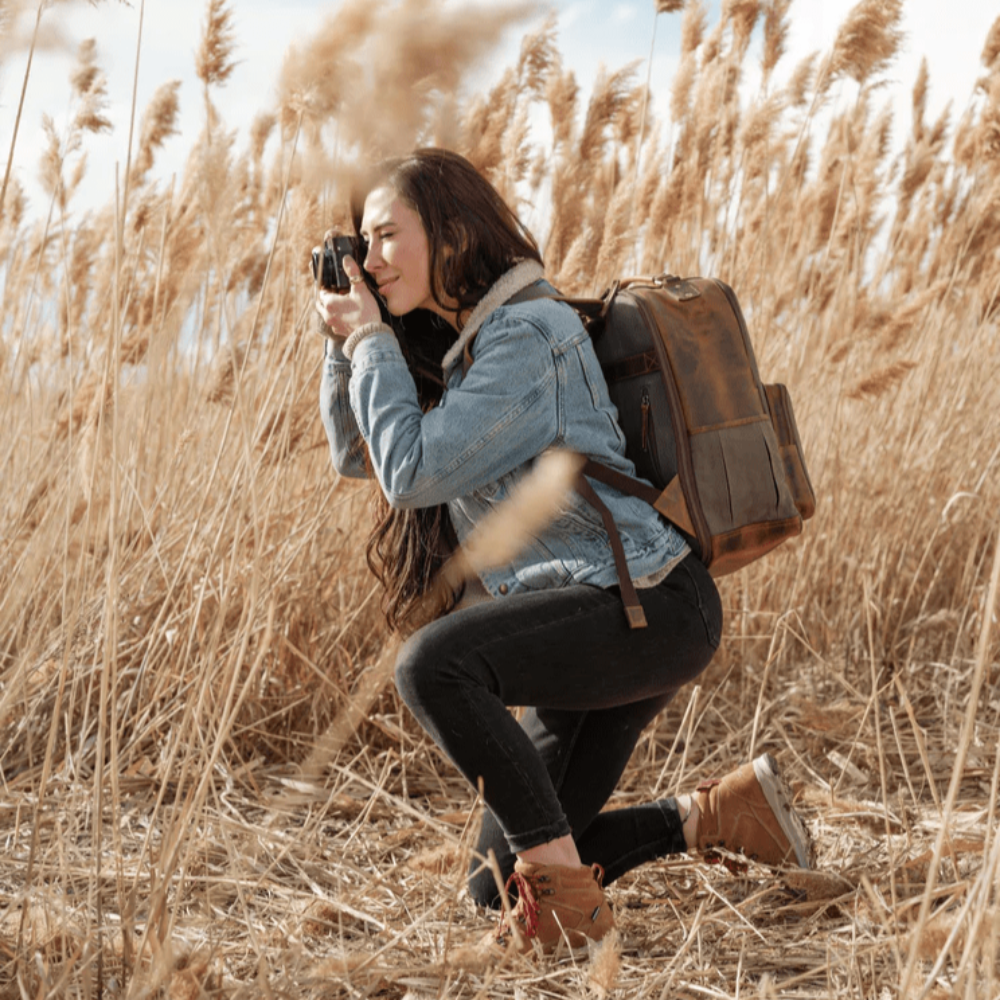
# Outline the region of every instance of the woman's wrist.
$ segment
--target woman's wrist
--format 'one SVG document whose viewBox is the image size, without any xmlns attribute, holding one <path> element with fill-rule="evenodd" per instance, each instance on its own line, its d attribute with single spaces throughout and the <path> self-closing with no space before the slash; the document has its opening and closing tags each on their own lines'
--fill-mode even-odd
<svg viewBox="0 0 1000 1000">
<path fill-rule="evenodd" d="M 338 345 L 342 346 L 347 337 L 335 333 L 325 320 L 320 317 L 317 328 L 317 332 L 326 340 Z"/>
<path fill-rule="evenodd" d="M 365 339 L 379 332 L 392 332 L 391 328 L 380 320 L 364 324 L 353 331 L 341 344 L 341 348 L 348 359 L 352 359 L 354 350 Z"/>
</svg>

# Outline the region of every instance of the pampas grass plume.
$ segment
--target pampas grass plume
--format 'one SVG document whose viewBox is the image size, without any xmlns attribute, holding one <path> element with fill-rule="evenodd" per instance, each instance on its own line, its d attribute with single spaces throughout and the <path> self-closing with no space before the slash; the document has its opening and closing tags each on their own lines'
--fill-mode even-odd
<svg viewBox="0 0 1000 1000">
<path fill-rule="evenodd" d="M 206 20 L 201 42 L 196 58 L 196 74 L 206 86 L 217 86 L 226 84 L 236 65 L 232 58 L 235 45 L 233 23 L 233 15 L 225 0 L 209 0 L 206 15 Z"/>
<path fill-rule="evenodd" d="M 457 557 L 463 562 L 468 574 L 478 574 L 508 563 L 558 516 L 573 488 L 573 484 L 583 464 L 583 457 L 564 450 L 549 450 L 537 459 L 532 469 L 517 485 L 508 499 L 486 518 L 479 523 L 466 539 Z"/>
<path fill-rule="evenodd" d="M 707 25 L 707 10 L 702 0 L 693 0 L 685 10 L 681 25 L 681 52 L 682 56 L 692 53 L 699 47 L 704 37 Z"/>
<path fill-rule="evenodd" d="M 913 138 L 918 141 L 923 137 L 929 81 L 929 69 L 926 57 L 923 57 L 918 71 L 918 75 L 912 90 L 913 130 Z"/>
<path fill-rule="evenodd" d="M 789 105 L 793 107 L 802 107 L 807 101 L 808 93 L 813 81 L 818 53 L 814 52 L 800 60 L 793 71 L 786 88 Z"/>
<path fill-rule="evenodd" d="M 983 49 L 981 55 L 982 64 L 989 70 L 993 70 L 1000 56 L 1000 16 L 998 16 L 991 26 Z"/>
<path fill-rule="evenodd" d="M 54 121 L 45 113 L 42 118 L 42 127 L 48 141 L 39 163 L 39 179 L 46 193 L 53 196 L 62 189 L 63 149 Z"/>
<path fill-rule="evenodd" d="M 179 98 L 180 80 L 174 80 L 163 84 L 157 88 L 142 118 L 139 145 L 134 169 L 136 176 L 143 176 L 154 164 L 155 151 L 162 147 L 167 138 L 178 133 L 176 123 L 179 110 Z"/>
<path fill-rule="evenodd" d="M 81 98 L 86 96 L 97 82 L 100 75 L 100 70 L 96 63 L 96 40 L 92 38 L 81 42 L 78 48 L 77 63 L 70 76 L 70 80 L 73 91 Z"/>
<path fill-rule="evenodd" d="M 556 71 L 549 76 L 546 88 L 546 98 L 549 108 L 554 137 L 553 145 L 557 148 L 569 141 L 573 131 L 573 125 L 576 115 L 579 87 L 572 71 Z"/>
<path fill-rule="evenodd" d="M 598 1000 L 603 1000 L 610 995 L 614 989 L 621 966 L 621 953 L 619 939 L 617 930 L 613 929 L 594 948 L 591 959 L 588 980 L 591 987 Z"/>
<path fill-rule="evenodd" d="M 900 28 L 903 12 L 903 0 L 861 0 L 850 12 L 838 31 L 831 56 L 830 71 L 832 76 L 846 74 L 861 84 L 887 67 L 897 53 L 904 36 Z"/>
<path fill-rule="evenodd" d="M 916 362 L 908 361 L 902 361 L 887 366 L 875 372 L 870 376 L 863 379 L 852 389 L 847 393 L 848 397 L 854 399 L 860 399 L 865 397 L 876 398 L 884 394 L 899 384 L 912 369 L 916 367 Z"/>
<path fill-rule="evenodd" d="M 697 72 L 697 61 L 692 51 L 683 56 L 674 77 L 671 90 L 670 111 L 672 121 L 678 124 L 684 122 L 690 108 L 691 93 L 693 88 Z"/>
<path fill-rule="evenodd" d="M 74 121 L 74 129 L 77 133 L 84 132 L 100 133 L 111 130 L 112 124 L 103 114 L 108 104 L 106 79 L 96 62 L 96 41 L 91 38 L 80 43 L 78 50 L 77 64 L 71 76 L 71 87 L 80 99 L 81 104 Z"/>
<path fill-rule="evenodd" d="M 738 52 L 742 53 L 748 44 L 760 13 L 760 0 L 726 0 L 723 7 L 723 18 L 731 23 L 733 28 L 735 46 Z"/>
<path fill-rule="evenodd" d="M 627 109 L 632 95 L 632 89 L 637 63 L 633 63 L 611 74 L 600 67 L 588 107 L 579 148 L 579 159 L 588 165 L 600 162 L 600 155 L 606 141 L 606 130 L 608 125 Z"/>
<path fill-rule="evenodd" d="M 762 61 L 762 74 L 767 78 L 785 53 L 789 28 L 788 13 L 792 0 L 771 0 L 766 5 L 764 15 L 764 41 Z"/>
</svg>

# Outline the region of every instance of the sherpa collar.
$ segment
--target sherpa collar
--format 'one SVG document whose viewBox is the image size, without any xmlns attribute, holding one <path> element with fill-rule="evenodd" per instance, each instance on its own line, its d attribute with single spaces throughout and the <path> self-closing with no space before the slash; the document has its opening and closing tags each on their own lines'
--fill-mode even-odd
<svg viewBox="0 0 1000 1000">
<path fill-rule="evenodd" d="M 459 335 L 457 340 L 446 353 L 442 361 L 442 368 L 445 374 L 461 359 L 465 348 L 491 314 L 511 297 L 544 277 L 544 267 L 534 260 L 522 260 L 502 276 L 496 282 L 476 305 Z"/>
</svg>

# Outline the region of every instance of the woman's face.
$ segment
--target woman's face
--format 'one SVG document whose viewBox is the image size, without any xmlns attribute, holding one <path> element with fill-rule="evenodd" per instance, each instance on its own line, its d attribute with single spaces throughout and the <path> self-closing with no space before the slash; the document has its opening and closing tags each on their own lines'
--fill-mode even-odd
<svg viewBox="0 0 1000 1000">
<path fill-rule="evenodd" d="M 451 315 L 441 308 L 433 298 L 431 286 L 429 241 L 420 217 L 389 185 L 372 190 L 366 198 L 360 232 L 368 245 L 364 267 L 373 277 L 390 313 L 399 316 L 418 308 L 424 308 L 450 319 Z"/>
</svg>

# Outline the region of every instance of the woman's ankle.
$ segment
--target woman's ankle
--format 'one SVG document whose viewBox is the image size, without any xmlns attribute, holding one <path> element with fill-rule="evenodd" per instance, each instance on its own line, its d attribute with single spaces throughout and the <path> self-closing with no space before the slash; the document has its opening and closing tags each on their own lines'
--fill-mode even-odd
<svg viewBox="0 0 1000 1000">
<path fill-rule="evenodd" d="M 700 814 L 700 810 L 694 795 L 682 795 L 675 799 L 681 821 L 686 846 L 689 851 L 697 845 L 698 825 Z"/>
<path fill-rule="evenodd" d="M 519 852 L 517 856 L 520 861 L 530 864 L 541 865 L 560 865 L 570 867 L 578 867 L 582 865 L 575 842 L 570 834 L 531 848 L 525 851 Z"/>
</svg>

